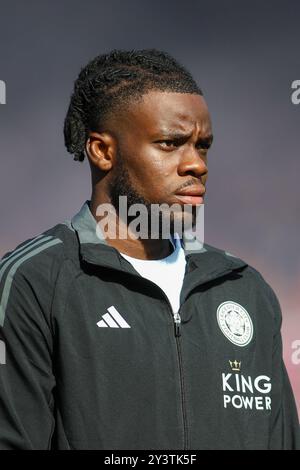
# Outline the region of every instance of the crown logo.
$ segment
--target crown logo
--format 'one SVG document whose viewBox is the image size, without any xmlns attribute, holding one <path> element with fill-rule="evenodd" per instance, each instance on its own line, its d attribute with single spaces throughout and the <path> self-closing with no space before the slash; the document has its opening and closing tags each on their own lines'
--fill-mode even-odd
<svg viewBox="0 0 300 470">
<path fill-rule="evenodd" d="M 236 361 L 238 360 L 230 361 L 229 359 L 230 368 L 231 366 L 232 371 L 238 371 L 238 373 L 241 369 L 241 361 Z"/>
</svg>

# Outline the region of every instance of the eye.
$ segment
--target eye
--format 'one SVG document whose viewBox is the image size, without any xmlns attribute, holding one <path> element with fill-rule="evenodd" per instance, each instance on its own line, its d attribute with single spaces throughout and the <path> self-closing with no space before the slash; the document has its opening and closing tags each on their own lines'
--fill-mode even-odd
<svg viewBox="0 0 300 470">
<path fill-rule="evenodd" d="M 175 146 L 176 146 L 176 142 L 173 140 L 164 140 L 166 141 L 161 141 L 159 142 L 161 146 L 169 148 Z"/>
<path fill-rule="evenodd" d="M 201 152 L 206 153 L 208 151 L 211 145 L 210 143 L 206 143 L 202 142 L 196 145 L 197 150 L 198 148 Z"/>
<path fill-rule="evenodd" d="M 183 142 L 172 139 L 166 139 L 157 142 L 162 149 L 171 151 L 174 150 L 180 146 Z"/>
</svg>

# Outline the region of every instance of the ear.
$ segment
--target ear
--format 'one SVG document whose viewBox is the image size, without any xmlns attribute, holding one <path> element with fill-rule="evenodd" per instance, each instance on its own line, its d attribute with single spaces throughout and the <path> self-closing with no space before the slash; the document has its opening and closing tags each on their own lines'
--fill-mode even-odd
<svg viewBox="0 0 300 470">
<path fill-rule="evenodd" d="M 99 133 L 95 132 L 91 132 L 88 139 L 86 143 L 86 152 L 89 159 L 91 165 L 95 167 L 101 171 L 106 172 L 110 171 L 114 165 L 117 147 L 116 142 L 112 135 L 107 132 Z"/>
</svg>

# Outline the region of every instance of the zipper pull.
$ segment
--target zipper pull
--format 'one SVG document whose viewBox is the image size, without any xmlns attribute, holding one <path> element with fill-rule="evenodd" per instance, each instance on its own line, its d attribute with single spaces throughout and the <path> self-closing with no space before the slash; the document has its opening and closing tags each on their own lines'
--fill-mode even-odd
<svg viewBox="0 0 300 470">
<path fill-rule="evenodd" d="M 173 314 L 174 319 L 175 335 L 177 337 L 181 336 L 180 328 L 181 322 L 181 318 L 179 312 L 177 312 Z"/>
</svg>

